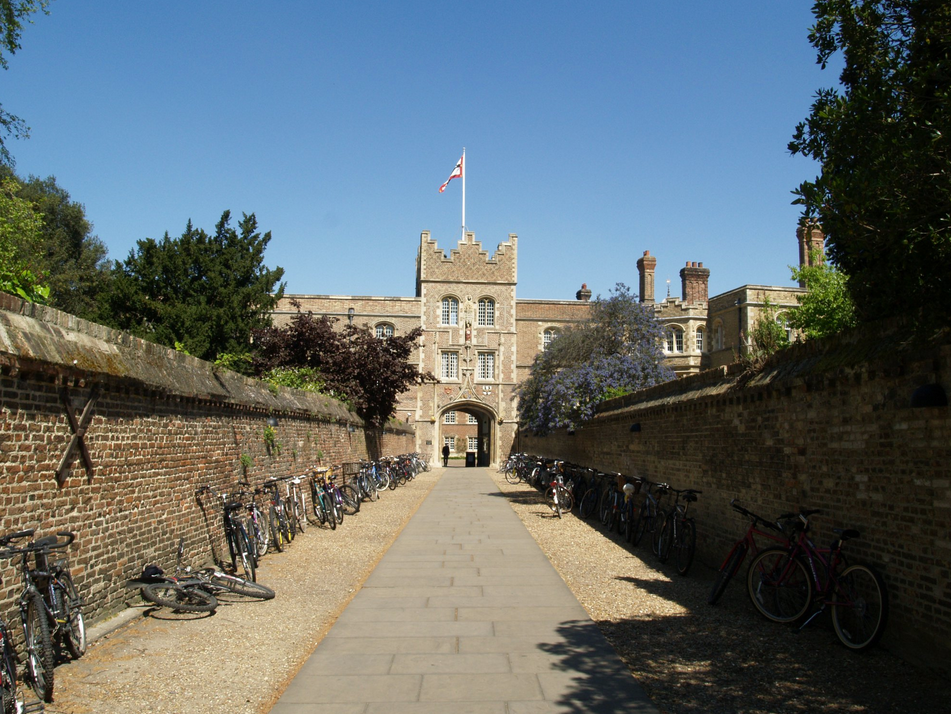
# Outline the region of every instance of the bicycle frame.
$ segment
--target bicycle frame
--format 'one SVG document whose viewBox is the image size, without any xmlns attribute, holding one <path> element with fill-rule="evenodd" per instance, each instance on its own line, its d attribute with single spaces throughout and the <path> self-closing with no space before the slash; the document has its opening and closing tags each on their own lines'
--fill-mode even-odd
<svg viewBox="0 0 951 714">
<path fill-rule="evenodd" d="M 770 527 L 781 533 L 779 528 L 756 514 L 742 507 L 733 499 L 730 506 L 743 516 L 752 519 L 744 536 L 733 545 L 720 567 L 720 571 L 725 568 L 736 551 L 741 545 L 745 546 L 744 558 L 739 559 L 731 573 L 731 577 L 735 576 L 747 555 L 757 556 L 761 549 L 755 540 L 757 536 L 774 541 L 779 545 L 788 546 L 790 541 L 784 534 L 778 535 L 762 530 L 757 527 L 761 522 L 765 527 Z"/>
</svg>

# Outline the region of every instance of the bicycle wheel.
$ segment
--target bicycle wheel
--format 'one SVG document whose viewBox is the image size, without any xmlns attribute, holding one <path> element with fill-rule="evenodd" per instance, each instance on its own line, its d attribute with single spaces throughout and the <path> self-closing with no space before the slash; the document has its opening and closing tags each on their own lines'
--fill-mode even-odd
<svg viewBox="0 0 951 714">
<path fill-rule="evenodd" d="M 305 510 L 302 493 L 298 493 L 293 502 L 293 512 L 298 532 L 302 534 L 305 532 L 306 524 L 306 519 Z"/>
<path fill-rule="evenodd" d="M 241 574 L 248 579 L 252 581 L 256 581 L 256 560 L 253 553 L 247 533 L 243 526 L 239 526 L 235 533 L 236 541 L 236 547 L 238 554 L 236 572 Z"/>
<path fill-rule="evenodd" d="M 340 491 L 343 503 L 343 512 L 347 515 L 355 515 L 360 509 L 360 500 L 357 491 L 353 486 L 347 484 L 340 487 Z"/>
<path fill-rule="evenodd" d="M 558 489 L 560 496 L 560 503 L 564 512 L 570 512 L 574 506 L 574 499 L 569 489 L 564 486 L 559 485 Z"/>
<path fill-rule="evenodd" d="M 336 530 L 337 524 L 336 512 L 333 503 L 332 495 L 325 490 L 321 495 L 328 522 L 332 530 Z"/>
<path fill-rule="evenodd" d="M 375 479 L 370 476 L 366 476 L 364 483 L 364 490 L 367 495 L 367 499 L 373 501 L 379 500 L 380 496 Z"/>
<path fill-rule="evenodd" d="M 836 583 L 831 608 L 832 621 L 836 633 L 842 643 L 851 650 L 865 650 L 879 640 L 884 631 L 888 614 L 888 597 L 883 579 L 876 571 L 867 566 L 857 564 L 846 567 L 835 579 Z"/>
<path fill-rule="evenodd" d="M 286 545 L 291 542 L 293 535 L 290 528 L 286 511 L 283 502 L 276 507 L 278 522 L 278 527 L 283 543 Z"/>
<path fill-rule="evenodd" d="M 65 647 L 73 659 L 77 659 L 85 654 L 87 647 L 86 631 L 84 617 L 82 611 L 82 602 L 75 587 L 70 575 L 64 573 L 58 578 L 62 592 L 62 606 L 65 617 L 62 640 Z"/>
<path fill-rule="evenodd" d="M 0 660 L 0 711 L 4 714 L 16 714 L 17 710 L 16 693 L 17 693 L 16 660 L 12 647 L 12 643 L 6 625 L 0 620 Z"/>
<path fill-rule="evenodd" d="M 653 522 L 653 529 L 651 541 L 652 553 L 660 559 L 661 557 L 661 537 L 663 534 L 664 528 L 669 517 L 669 513 L 659 512 Z"/>
<path fill-rule="evenodd" d="M 52 702 L 54 672 L 53 671 L 55 654 L 53 648 L 48 618 L 42 596 L 34 591 L 27 601 L 24 616 L 24 625 L 25 645 L 27 652 L 27 665 L 32 687 L 39 698 L 46 702 Z"/>
<path fill-rule="evenodd" d="M 505 470 L 505 477 L 507 482 L 514 485 L 518 483 L 521 479 L 518 474 L 518 473 L 514 467 Z"/>
<path fill-rule="evenodd" d="M 673 547 L 675 565 L 679 574 L 685 576 L 688 572 L 694 559 L 696 540 L 695 522 L 689 518 L 682 521 L 680 524 Z"/>
<path fill-rule="evenodd" d="M 812 582 L 806 567 L 800 558 L 791 556 L 788 550 L 781 548 L 771 548 L 760 552 L 752 561 L 747 576 L 748 592 L 755 607 L 767 619 L 781 623 L 793 623 L 803 617 L 809 608 L 812 598 Z"/>
<path fill-rule="evenodd" d="M 275 598 L 275 592 L 267 586 L 238 577 L 210 570 L 209 577 L 210 582 L 215 586 L 242 596 L 266 600 Z"/>
<path fill-rule="evenodd" d="M 636 529 L 639 513 L 638 509 L 634 506 L 634 501 L 629 501 L 627 508 L 627 515 L 625 523 L 625 541 L 632 544 Z"/>
<path fill-rule="evenodd" d="M 262 556 L 266 554 L 270 546 L 270 538 L 269 529 L 265 523 L 264 515 L 256 506 L 252 515 L 251 522 L 253 539 L 255 543 L 257 556 Z"/>
<path fill-rule="evenodd" d="M 747 550 L 746 542 L 742 541 L 736 544 L 717 574 L 710 593 L 708 597 L 708 604 L 714 605 L 718 602 L 730 581 L 739 569 L 741 564 L 745 558 Z"/>
<path fill-rule="evenodd" d="M 610 518 L 612 507 L 612 490 L 606 490 L 601 496 L 599 504 L 599 519 L 604 526 L 607 526 Z"/>
<path fill-rule="evenodd" d="M 278 553 L 283 551 L 283 541 L 282 534 L 280 527 L 279 519 L 276 508 L 272 505 L 269 510 L 268 517 L 268 528 L 270 535 L 270 542 Z"/>
<path fill-rule="evenodd" d="M 345 511 L 344 513 L 342 494 L 338 491 L 336 487 L 332 487 L 330 491 L 330 499 L 338 524 L 342 524 L 344 519 Z"/>
<path fill-rule="evenodd" d="M 654 515 L 649 503 L 645 503 L 639 510 L 634 528 L 634 534 L 632 539 L 632 543 L 635 547 L 640 543 L 645 534 L 653 530 L 654 519 Z"/>
<path fill-rule="evenodd" d="M 579 508 L 579 513 L 583 519 L 589 519 L 594 513 L 598 503 L 598 498 L 596 490 L 592 488 L 587 490 L 583 496 Z"/>
<path fill-rule="evenodd" d="M 150 603 L 176 611 L 198 613 L 214 611 L 217 607 L 218 603 L 215 597 L 196 586 L 183 587 L 175 583 L 163 582 L 147 584 L 141 590 L 142 597 Z"/>
<path fill-rule="evenodd" d="M 672 548 L 674 539 L 676 524 L 675 525 L 676 516 L 672 514 L 667 514 L 660 529 L 655 552 L 660 563 L 666 563 Z"/>
</svg>

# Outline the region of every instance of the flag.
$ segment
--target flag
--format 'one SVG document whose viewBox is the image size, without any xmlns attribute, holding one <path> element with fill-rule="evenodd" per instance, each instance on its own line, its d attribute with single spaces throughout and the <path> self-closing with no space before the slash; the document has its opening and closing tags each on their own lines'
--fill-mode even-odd
<svg viewBox="0 0 951 714">
<path fill-rule="evenodd" d="M 463 167 L 464 153 L 462 158 L 461 157 L 455 166 L 446 182 L 441 185 L 439 189 L 440 193 L 444 192 L 445 188 L 451 180 L 455 178 L 462 177 L 463 173 Z"/>
</svg>

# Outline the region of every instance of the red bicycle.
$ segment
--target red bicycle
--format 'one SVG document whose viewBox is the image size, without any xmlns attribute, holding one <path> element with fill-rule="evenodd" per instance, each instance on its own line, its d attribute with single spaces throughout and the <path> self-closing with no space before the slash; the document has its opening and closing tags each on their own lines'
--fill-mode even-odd
<svg viewBox="0 0 951 714">
<path fill-rule="evenodd" d="M 754 557 L 761 551 L 756 542 L 756 536 L 771 540 L 784 547 L 788 547 L 789 541 L 777 522 L 771 522 L 741 506 L 734 498 L 730 504 L 735 511 L 750 520 L 747 530 L 743 537 L 735 543 L 720 567 L 708 598 L 708 604 L 713 605 L 718 602 L 730 581 L 739 570 L 748 552 L 752 553 Z M 761 530 L 760 526 L 764 528 L 770 530 Z"/>
<path fill-rule="evenodd" d="M 868 565 L 849 564 L 841 550 L 847 540 L 859 537 L 859 531 L 852 529 L 832 529 L 837 537 L 828 548 L 818 548 L 808 536 L 809 518 L 818 510 L 801 510 L 796 518 L 795 531 L 789 547 L 764 549 L 751 562 L 747 577 L 748 591 L 755 607 L 766 618 L 779 623 L 798 623 L 812 607 L 814 612 L 801 624 L 801 630 L 829 606 L 836 635 L 845 646 L 853 650 L 863 650 L 875 643 L 883 633 L 889 610 L 887 591 L 882 577 Z"/>
</svg>

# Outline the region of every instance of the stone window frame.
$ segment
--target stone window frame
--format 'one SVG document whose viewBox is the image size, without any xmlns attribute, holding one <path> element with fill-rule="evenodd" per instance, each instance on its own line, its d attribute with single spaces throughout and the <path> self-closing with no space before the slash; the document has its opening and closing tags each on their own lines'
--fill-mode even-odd
<svg viewBox="0 0 951 714">
<path fill-rule="evenodd" d="M 484 382 L 495 381 L 496 368 L 496 353 L 493 351 L 478 351 L 477 356 L 476 381 Z M 486 365 L 491 366 L 491 372 L 487 377 Z"/>
<path fill-rule="evenodd" d="M 695 335 L 695 340 L 696 350 L 701 353 L 704 351 L 704 347 L 706 334 L 706 330 L 704 326 L 698 326 L 695 330 L 694 337 Z"/>
<path fill-rule="evenodd" d="M 478 299 L 477 308 L 477 326 L 484 327 L 494 327 L 496 323 L 497 304 L 495 299 L 489 296 L 485 296 Z"/>
<path fill-rule="evenodd" d="M 395 327 L 392 323 L 386 322 L 381 322 L 376 324 L 374 329 L 376 338 L 381 339 L 386 339 L 393 336 L 395 333 Z"/>
<path fill-rule="evenodd" d="M 684 351 L 684 329 L 679 325 L 676 324 L 666 325 L 664 332 L 664 351 L 668 354 L 682 354 Z"/>
<path fill-rule="evenodd" d="M 542 333 L 542 351 L 546 350 L 550 345 L 553 340 L 560 336 L 561 330 L 556 327 L 546 327 Z"/>
<path fill-rule="evenodd" d="M 440 353 L 440 375 L 443 380 L 458 381 L 459 377 L 459 352 L 454 350 L 445 350 Z"/>
<path fill-rule="evenodd" d="M 459 322 L 459 316 L 460 300 L 456 297 L 452 295 L 446 295 L 441 299 L 440 306 L 440 311 L 439 322 L 440 326 L 458 326 Z"/>
<path fill-rule="evenodd" d="M 467 413 L 467 419 L 466 423 L 471 425 L 472 424 L 478 425 L 479 421 L 477 416 L 471 413 Z"/>
<path fill-rule="evenodd" d="M 443 435 L 443 442 L 444 446 L 447 444 L 454 453 L 455 449 L 455 436 L 451 435 Z"/>
<path fill-rule="evenodd" d="M 478 451 L 478 436 L 467 436 L 467 451 Z"/>
<path fill-rule="evenodd" d="M 456 413 L 454 410 L 450 410 L 444 413 L 444 424 L 453 424 L 453 425 L 457 423 L 456 418 Z"/>
<path fill-rule="evenodd" d="M 714 323 L 713 329 L 714 333 L 713 338 L 713 344 L 712 346 L 714 351 L 723 349 L 725 341 L 723 321 L 718 318 Z"/>
</svg>

